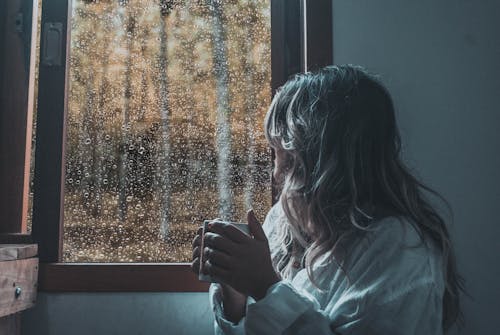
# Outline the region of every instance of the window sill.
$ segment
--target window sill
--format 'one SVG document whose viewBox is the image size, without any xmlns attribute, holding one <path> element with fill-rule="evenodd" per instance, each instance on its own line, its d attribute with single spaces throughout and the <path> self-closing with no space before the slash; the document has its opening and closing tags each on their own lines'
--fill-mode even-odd
<svg viewBox="0 0 500 335">
<path fill-rule="evenodd" d="M 33 243 L 33 239 L 31 235 L 32 234 L 18 233 L 1 233 L 0 236 L 0 244 L 29 244 Z"/>
<path fill-rule="evenodd" d="M 39 277 L 39 290 L 46 292 L 208 292 L 209 283 L 200 282 L 192 271 L 189 263 L 41 263 Z"/>
</svg>

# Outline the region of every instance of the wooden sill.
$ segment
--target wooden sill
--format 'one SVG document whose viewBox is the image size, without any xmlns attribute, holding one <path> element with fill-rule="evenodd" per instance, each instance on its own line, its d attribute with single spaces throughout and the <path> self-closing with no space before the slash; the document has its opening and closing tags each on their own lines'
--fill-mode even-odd
<svg viewBox="0 0 500 335">
<path fill-rule="evenodd" d="M 209 283 L 200 282 L 192 271 L 189 263 L 41 263 L 39 274 L 39 290 L 47 292 L 208 292 Z"/>
</svg>

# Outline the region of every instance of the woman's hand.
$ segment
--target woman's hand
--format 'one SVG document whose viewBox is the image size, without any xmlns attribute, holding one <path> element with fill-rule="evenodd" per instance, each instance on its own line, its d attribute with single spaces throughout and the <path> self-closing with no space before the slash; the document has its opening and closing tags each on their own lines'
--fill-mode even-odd
<svg viewBox="0 0 500 335">
<path fill-rule="evenodd" d="M 253 238 L 247 235 L 234 226 L 225 223 L 213 221 L 209 225 L 205 235 L 204 262 L 203 267 L 204 271 L 218 281 L 227 285 L 244 294 L 251 296 L 257 301 L 264 297 L 269 287 L 281 280 L 272 265 L 271 257 L 267 238 L 260 224 L 251 209 L 247 214 L 249 229 Z"/>
<path fill-rule="evenodd" d="M 200 252 L 201 240 L 201 236 L 203 229 L 203 227 L 199 227 L 199 228 L 196 235 L 193 240 L 192 245 L 193 250 L 192 251 L 192 261 L 191 266 L 192 270 L 197 276 L 199 275 L 200 263 Z"/>
<path fill-rule="evenodd" d="M 237 291 L 233 288 L 226 284 L 220 283 L 222 290 L 222 296 L 224 307 L 224 313 L 227 319 L 233 322 L 238 323 L 245 314 L 247 296 Z M 200 255 L 201 235 L 204 228 L 200 227 L 192 243 L 193 250 L 192 255 L 192 262 L 191 266 L 194 273 L 197 275 L 199 274 L 200 264 Z"/>
</svg>

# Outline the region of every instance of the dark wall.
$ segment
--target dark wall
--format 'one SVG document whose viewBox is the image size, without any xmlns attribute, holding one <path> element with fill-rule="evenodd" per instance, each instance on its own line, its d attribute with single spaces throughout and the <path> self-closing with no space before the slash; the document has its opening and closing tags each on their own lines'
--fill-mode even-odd
<svg viewBox="0 0 500 335">
<path fill-rule="evenodd" d="M 488 335 L 498 333 L 497 325 L 500 296 L 500 269 L 498 257 L 500 253 L 500 221 L 498 213 L 500 202 L 500 110 L 498 97 L 500 90 L 500 2 L 491 0 L 479 1 L 452 0 L 438 1 L 431 0 L 411 1 L 389 0 L 378 1 L 366 0 L 334 0 L 334 58 L 337 63 L 356 63 L 382 75 L 394 97 L 404 144 L 404 155 L 408 163 L 425 182 L 440 192 L 450 201 L 454 212 L 454 223 L 451 228 L 460 269 L 467 281 L 467 287 L 474 300 L 464 299 L 467 326 L 462 334 Z"/>
</svg>

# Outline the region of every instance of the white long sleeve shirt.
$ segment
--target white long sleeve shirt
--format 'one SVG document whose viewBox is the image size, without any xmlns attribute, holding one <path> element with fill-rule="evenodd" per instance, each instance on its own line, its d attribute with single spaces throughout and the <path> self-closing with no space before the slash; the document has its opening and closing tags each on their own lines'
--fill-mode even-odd
<svg viewBox="0 0 500 335">
<path fill-rule="evenodd" d="M 219 284 L 211 284 L 209 291 L 210 303 L 215 315 L 214 329 L 216 335 L 276 335 L 280 334 L 295 335 L 301 334 L 322 335 L 331 334 L 374 335 L 411 335 L 415 334 L 434 335 L 442 335 L 442 302 L 444 286 L 441 255 L 438 248 L 432 243 L 427 242 L 419 245 L 420 239 L 415 229 L 408 222 L 392 216 L 371 224 L 374 230 L 367 233 L 365 238 L 358 239 L 344 264 L 345 273 L 333 262 L 323 263 L 314 266 L 314 269 L 327 268 L 317 280 L 326 292 L 321 292 L 310 281 L 304 268 L 298 268 L 291 279 L 278 281 L 267 290 L 266 296 L 257 302 L 251 296 L 247 299 L 245 316 L 237 325 L 225 319 L 222 303 L 222 291 Z M 273 256 L 277 249 L 275 236 L 277 224 L 283 224 L 284 214 L 279 205 L 275 205 L 269 212 L 263 225 Z"/>
</svg>

